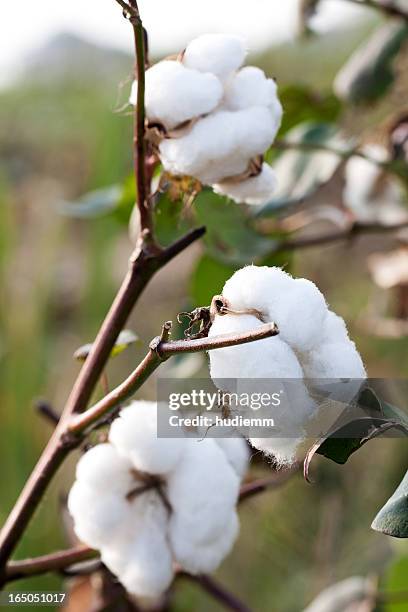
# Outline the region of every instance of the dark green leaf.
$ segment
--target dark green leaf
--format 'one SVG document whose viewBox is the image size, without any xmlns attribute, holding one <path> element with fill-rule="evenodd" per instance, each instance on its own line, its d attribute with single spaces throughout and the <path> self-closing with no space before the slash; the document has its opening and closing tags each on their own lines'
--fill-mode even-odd
<svg viewBox="0 0 408 612">
<path fill-rule="evenodd" d="M 281 127 L 279 133 L 280 137 L 300 124 L 307 122 L 318 122 L 331 123 L 336 121 L 340 113 L 342 105 L 338 98 L 332 94 L 326 94 L 318 93 L 305 85 L 291 84 L 279 88 L 279 95 L 284 111 Z"/>
<path fill-rule="evenodd" d="M 408 25 L 400 22 L 389 22 L 376 31 L 352 56 L 339 73 L 336 78 L 334 87 L 337 95 L 348 102 L 357 103 L 371 103 L 385 94 L 395 79 L 394 61 L 404 42 L 408 40 Z"/>
<path fill-rule="evenodd" d="M 408 470 L 404 478 L 395 492 L 376 516 L 371 527 L 375 530 L 394 537 L 403 538 L 408 538 Z"/>
<path fill-rule="evenodd" d="M 258 234 L 250 225 L 250 221 L 243 208 L 235 203 L 208 190 L 204 190 L 197 198 L 194 204 L 194 210 L 200 224 L 205 225 L 207 229 L 205 239 L 206 246 L 211 256 L 235 268 L 250 263 L 257 263 L 272 250 L 275 242 L 272 238 L 267 238 Z"/>
</svg>

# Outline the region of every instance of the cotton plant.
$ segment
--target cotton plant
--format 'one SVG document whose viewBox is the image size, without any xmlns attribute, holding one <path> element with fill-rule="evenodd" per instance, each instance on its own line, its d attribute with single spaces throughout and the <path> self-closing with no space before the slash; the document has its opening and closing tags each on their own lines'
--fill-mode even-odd
<svg viewBox="0 0 408 612">
<path fill-rule="evenodd" d="M 248 345 L 235 346 L 209 352 L 210 360 L 210 374 L 215 384 L 224 391 L 234 391 L 236 381 L 259 379 L 279 380 L 288 379 L 295 382 L 289 398 L 289 406 L 284 410 L 278 412 L 280 420 L 291 433 L 291 437 L 280 438 L 273 435 L 263 438 L 250 438 L 251 444 L 283 465 L 292 463 L 296 456 L 296 451 L 304 438 L 306 425 L 316 413 L 318 407 L 309 388 L 309 383 L 319 386 L 326 379 L 355 379 L 355 384 L 347 383 L 341 398 L 343 402 L 351 401 L 359 389 L 362 380 L 366 378 L 366 371 L 356 346 L 349 337 L 344 320 L 328 308 L 325 298 L 314 283 L 306 279 L 293 277 L 278 267 L 260 267 L 252 265 L 240 269 L 225 283 L 222 294 L 217 299 L 218 307 L 208 336 L 214 337 L 220 334 L 241 332 L 261 326 L 266 322 L 275 322 L 279 329 L 279 335 Z M 244 389 L 252 384 L 243 382 L 239 388 Z"/>
<path fill-rule="evenodd" d="M 68 498 L 68 508 L 73 518 L 76 535 L 85 544 L 100 551 L 102 562 L 118 579 L 129 593 L 143 599 L 154 599 L 163 594 L 170 585 L 178 568 L 193 574 L 214 571 L 231 550 L 240 528 L 236 508 L 241 480 L 247 471 L 249 456 L 247 445 L 242 438 L 219 439 L 177 438 L 157 438 L 157 406 L 155 402 L 134 401 L 121 411 L 119 416 L 111 425 L 107 442 L 99 444 L 86 452 L 77 464 L 75 481 Z"/>
<path fill-rule="evenodd" d="M 242 67 L 247 51 L 244 41 L 236 36 L 221 34 L 205 34 L 191 41 L 179 56 L 159 62 L 146 71 L 145 96 L 146 116 L 150 127 L 160 134 L 158 141 L 158 153 L 164 169 L 174 175 L 188 175 L 194 177 L 204 184 L 212 186 L 215 192 L 229 197 L 237 202 L 253 205 L 263 204 L 270 199 L 276 187 L 276 177 L 271 167 L 263 161 L 263 155 L 272 144 L 280 127 L 282 116 L 282 107 L 279 100 L 275 80 L 266 77 L 263 71 L 256 67 L 248 66 Z M 138 82 L 134 82 L 129 102 L 135 105 L 137 101 Z"/>
</svg>

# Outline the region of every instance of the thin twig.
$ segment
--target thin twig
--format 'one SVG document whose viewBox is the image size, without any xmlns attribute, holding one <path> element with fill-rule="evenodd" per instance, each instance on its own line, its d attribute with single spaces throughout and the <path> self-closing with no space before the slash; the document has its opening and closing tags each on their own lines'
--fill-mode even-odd
<svg viewBox="0 0 408 612">
<path fill-rule="evenodd" d="M 394 224 L 386 224 L 379 222 L 368 223 L 355 221 L 344 229 L 338 229 L 319 235 L 290 239 L 278 242 L 272 250 L 273 254 L 280 252 L 289 251 L 333 243 L 345 240 L 349 240 L 362 235 L 388 233 L 396 232 L 408 227 L 408 221 Z"/>
<path fill-rule="evenodd" d="M 143 360 L 126 380 L 84 413 L 73 418 L 66 429 L 66 435 L 77 435 L 86 432 L 97 423 L 119 404 L 133 395 L 158 367 L 164 361 L 173 355 L 186 352 L 191 353 L 218 349 L 252 342 L 277 335 L 278 331 L 274 324 L 266 324 L 245 333 L 215 336 L 211 338 L 202 338 L 190 340 L 181 340 L 170 342 L 163 342 L 160 336 L 152 342 L 149 351 Z"/>
<path fill-rule="evenodd" d="M 121 0 L 117 0 L 130 20 L 135 31 L 135 36 L 138 73 L 142 83 L 136 111 L 136 135 L 138 139 L 135 149 L 135 162 L 136 182 L 138 186 L 138 201 L 145 226 L 141 236 L 141 242 L 130 258 L 128 272 L 103 323 L 74 385 L 61 416 L 59 423 L 23 489 L 0 534 L 0 584 L 5 565 L 20 539 L 53 477 L 66 456 L 79 441 L 66 434 L 66 424 L 73 414 L 83 412 L 88 404 L 97 383 L 104 369 L 118 335 L 123 328 L 138 298 L 153 275 L 174 257 L 203 235 L 206 229 L 200 228 L 191 232 L 166 249 L 162 249 L 154 243 L 150 227 L 147 195 L 149 191 L 146 182 L 145 162 L 144 123 L 144 34 L 136 0 L 130 0 L 129 4 Z M 146 200 L 141 202 L 142 195 Z"/>
<path fill-rule="evenodd" d="M 299 464 L 297 464 L 290 469 L 266 478 L 257 479 L 251 482 L 243 484 L 241 487 L 239 497 L 239 503 L 243 502 L 250 498 L 268 490 L 273 490 L 282 486 L 288 482 L 295 474 L 299 472 Z"/>
<path fill-rule="evenodd" d="M 234 594 L 229 591 L 211 576 L 207 575 L 192 575 L 185 572 L 179 572 L 179 576 L 194 582 L 198 585 L 220 603 L 225 609 L 237 612 L 251 612 L 251 609 L 237 598 Z"/>
<path fill-rule="evenodd" d="M 84 545 L 67 550 L 59 551 L 38 557 L 19 561 L 12 561 L 7 565 L 6 578 L 8 582 L 30 576 L 38 575 L 54 571 L 65 569 L 73 565 L 98 556 L 98 552 Z"/>
<path fill-rule="evenodd" d="M 37 400 L 35 403 L 35 409 L 54 426 L 58 424 L 60 417 L 53 407 L 52 407 L 50 403 L 44 400 Z"/>
<path fill-rule="evenodd" d="M 347 0 L 347 1 L 360 6 L 369 8 L 380 11 L 391 17 L 395 17 L 400 18 L 408 22 L 408 13 L 394 3 L 390 2 L 377 2 L 373 0 Z"/>
</svg>

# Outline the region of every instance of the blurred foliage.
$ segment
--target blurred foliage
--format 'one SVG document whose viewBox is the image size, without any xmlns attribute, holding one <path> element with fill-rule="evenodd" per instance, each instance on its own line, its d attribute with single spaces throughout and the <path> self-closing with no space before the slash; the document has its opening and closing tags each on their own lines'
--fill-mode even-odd
<svg viewBox="0 0 408 612">
<path fill-rule="evenodd" d="M 362 46 L 354 53 L 338 74 L 335 81 L 335 90 L 338 96 L 344 100 L 355 104 L 364 103 L 371 103 L 382 97 L 394 82 L 396 76 L 394 62 L 403 45 L 408 43 L 408 25 L 396 20 L 387 24 L 375 31 L 368 41 L 364 42 Z"/>
</svg>

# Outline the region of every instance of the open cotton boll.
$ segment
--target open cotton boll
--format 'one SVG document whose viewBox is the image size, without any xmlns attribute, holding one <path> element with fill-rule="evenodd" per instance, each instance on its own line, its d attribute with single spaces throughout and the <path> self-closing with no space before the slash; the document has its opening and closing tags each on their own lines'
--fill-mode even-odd
<svg viewBox="0 0 408 612">
<path fill-rule="evenodd" d="M 260 311 L 266 317 L 270 301 L 270 294 L 272 289 L 275 295 L 281 295 L 289 290 L 293 284 L 294 280 L 291 275 L 287 273 L 280 268 L 275 267 L 248 265 L 235 272 L 226 282 L 221 293 L 227 300 L 231 308 L 241 310 L 254 308 Z"/>
<path fill-rule="evenodd" d="M 318 343 L 327 313 L 327 305 L 324 297 L 315 284 L 306 279 L 294 279 L 279 268 L 275 267 L 267 267 L 247 266 L 234 274 L 226 283 L 223 290 L 223 295 L 228 301 L 232 309 L 256 308 L 264 315 L 264 321 L 275 322 L 278 326 L 281 339 L 288 343 L 294 350 L 307 351 Z"/>
<path fill-rule="evenodd" d="M 190 120 L 213 111 L 219 103 L 223 95 L 223 88 L 218 78 L 212 74 L 201 72 L 187 68 L 178 61 L 163 61 L 156 64 L 146 71 L 145 100 L 146 115 L 150 122 L 157 122 L 163 125 L 169 130 Z M 137 105 L 137 81 L 135 81 L 132 88 L 130 99 L 130 104 Z"/>
<path fill-rule="evenodd" d="M 329 310 L 326 317 L 323 325 L 321 338 L 320 340 L 321 344 L 333 343 L 342 342 L 347 342 L 349 339 L 347 328 L 345 322 L 343 318 L 332 311 Z"/>
<path fill-rule="evenodd" d="M 250 442 L 253 447 L 267 455 L 273 457 L 278 467 L 288 466 L 294 462 L 296 458 L 296 453 L 298 448 L 303 441 L 303 435 L 298 438 L 294 437 L 288 438 L 277 438 L 273 437 L 269 438 L 251 438 Z"/>
<path fill-rule="evenodd" d="M 140 401 L 134 401 L 120 412 L 119 418 L 114 421 L 109 431 L 109 441 L 117 450 L 119 454 L 129 459 L 137 470 L 153 474 L 166 474 L 175 468 L 184 451 L 186 440 L 182 438 L 157 438 L 157 406 L 156 402 Z"/>
<path fill-rule="evenodd" d="M 170 539 L 175 556 L 179 560 L 178 551 L 184 540 L 188 540 L 191 545 L 199 546 L 217 537 L 224 529 L 235 507 L 239 492 L 240 481 L 222 451 L 212 438 L 200 441 L 191 439 L 182 462 L 174 472 L 169 475 L 167 491 L 170 504 L 173 510 L 170 520 Z"/>
<path fill-rule="evenodd" d="M 366 377 L 366 372 L 361 357 L 358 352 L 355 345 L 351 340 L 320 345 L 309 353 L 303 365 L 306 378 L 327 378 L 332 379 L 343 378 L 362 379 Z"/>
<path fill-rule="evenodd" d="M 250 456 L 249 448 L 244 438 L 240 437 L 232 437 L 230 438 L 214 438 L 214 440 L 224 453 L 228 461 L 235 472 L 241 480 L 245 475 L 248 469 Z"/>
<path fill-rule="evenodd" d="M 211 376 L 217 387 L 222 388 L 222 379 L 251 379 L 280 379 L 284 378 L 303 379 L 303 372 L 301 366 L 294 352 L 289 345 L 282 341 L 279 335 L 243 345 L 238 345 L 209 351 Z M 209 333 L 209 337 L 224 334 L 238 333 L 253 330 L 264 324 L 254 315 L 232 315 L 217 315 L 214 320 Z"/>
<path fill-rule="evenodd" d="M 239 520 L 235 509 L 231 514 L 227 524 L 221 534 L 211 541 L 197 546 L 192 542 L 185 538 L 177 543 L 177 560 L 182 567 L 191 574 L 210 573 L 214 572 L 231 551 L 239 533 Z"/>
<path fill-rule="evenodd" d="M 217 33 L 200 35 L 189 43 L 186 48 L 182 59 L 184 66 L 206 73 L 209 72 L 217 76 L 223 80 L 232 72 L 238 69 L 244 61 L 246 54 L 246 48 L 244 42 L 240 37 L 236 36 Z"/>
<path fill-rule="evenodd" d="M 236 112 L 221 110 L 213 113 L 197 121 L 190 131 L 180 138 L 166 139 L 160 143 L 161 160 L 165 169 L 173 174 L 194 176 L 204 183 L 209 184 L 217 183 L 228 177 L 237 175 L 247 170 L 250 159 L 265 152 L 272 142 L 276 131 L 274 122 L 267 108 L 260 106 L 256 106 Z"/>
<path fill-rule="evenodd" d="M 214 190 L 218 194 L 227 196 L 235 201 L 239 203 L 245 203 L 251 205 L 261 205 L 267 203 L 271 198 L 277 186 L 277 179 L 276 175 L 272 169 L 267 163 L 263 163 L 261 172 L 256 176 L 239 182 L 235 182 L 231 180 L 212 185 Z"/>
<path fill-rule="evenodd" d="M 102 553 L 102 559 L 107 566 L 118 578 L 128 592 L 140 597 L 155 598 L 159 596 L 169 587 L 174 575 L 172 557 L 167 537 L 168 513 L 156 493 L 141 496 L 138 521 L 134 526 L 134 534 L 125 541 L 119 542 L 115 547 L 111 547 Z"/>
<path fill-rule="evenodd" d="M 223 102 L 224 106 L 231 110 L 239 110 L 257 105 L 269 107 L 276 112 L 276 120 L 280 124 L 282 113 L 282 108 L 277 95 L 277 86 L 274 80 L 267 78 L 265 74 L 261 69 L 251 66 L 246 66 L 233 75 L 226 84 Z"/>
<path fill-rule="evenodd" d="M 129 519 L 129 505 L 125 498 L 106 490 L 106 481 L 104 489 L 94 489 L 85 483 L 76 481 L 70 491 L 67 504 L 69 511 L 74 521 L 74 529 L 78 537 L 86 544 L 97 549 L 110 542 L 112 538 L 121 534 L 126 523 Z"/>
<path fill-rule="evenodd" d="M 109 483 L 109 489 L 111 493 L 119 492 L 125 495 L 134 485 L 134 477 L 131 472 L 132 466 L 131 462 L 119 454 L 117 450 L 110 444 L 100 444 L 87 451 L 80 459 L 76 468 L 76 476 L 77 480 L 88 485 L 94 489 L 103 491 L 106 487 L 106 483 Z"/>
</svg>

